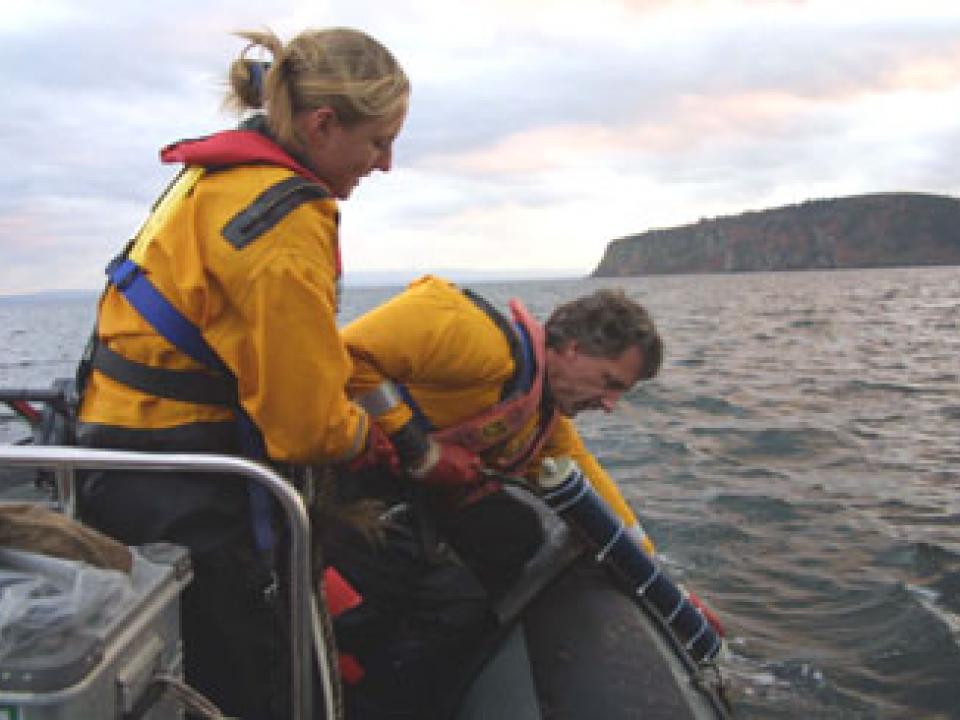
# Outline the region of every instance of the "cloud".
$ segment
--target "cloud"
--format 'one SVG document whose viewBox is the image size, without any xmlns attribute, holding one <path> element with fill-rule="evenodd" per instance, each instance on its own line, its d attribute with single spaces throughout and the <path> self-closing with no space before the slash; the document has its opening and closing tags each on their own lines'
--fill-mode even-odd
<svg viewBox="0 0 960 720">
<path fill-rule="evenodd" d="M 7 70 L 0 126 L 0 293 L 57 287 L 98 287 L 102 262 L 122 244 L 175 170 L 158 163 L 157 150 L 173 140 L 210 133 L 234 122 L 219 110 L 226 67 L 243 47 L 231 31 L 271 26 L 284 38 L 307 26 L 346 25 L 364 28 L 387 44 L 407 68 L 414 84 L 410 117 L 396 147 L 395 172 L 368 179 L 343 209 L 344 258 L 354 270 L 415 267 L 547 267 L 588 273 L 612 237 L 723 214 L 828 196 L 892 189 L 955 193 L 959 188 L 952 162 L 960 139 L 960 17 L 952 3 L 800 0 L 659 0 L 432 2 L 422 0 L 327 2 L 168 1 L 162 4 L 13 0 L 0 19 L 0 61 Z"/>
</svg>

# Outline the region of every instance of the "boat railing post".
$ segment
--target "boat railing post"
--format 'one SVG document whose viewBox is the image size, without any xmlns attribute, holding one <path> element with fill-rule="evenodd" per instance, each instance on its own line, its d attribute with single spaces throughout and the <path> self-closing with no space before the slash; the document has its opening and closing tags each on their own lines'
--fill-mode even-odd
<svg viewBox="0 0 960 720">
<path fill-rule="evenodd" d="M 75 494 L 75 469 L 72 467 L 65 466 L 63 467 L 57 467 L 54 471 L 56 490 L 56 502 L 61 513 L 72 519 L 77 519 L 77 512 Z"/>
<path fill-rule="evenodd" d="M 282 508 L 290 531 L 289 565 L 290 569 L 291 684 L 293 720 L 313 720 L 313 669 L 311 647 L 314 634 L 313 621 L 309 520 L 303 501 L 293 486 L 266 466 L 243 458 L 210 454 L 154 453 L 55 446 L 0 445 L 0 466 L 54 468 L 59 483 L 61 470 L 70 477 L 68 506 L 75 509 L 72 478 L 75 469 L 106 470 L 138 470 L 214 472 L 257 482 L 269 490 Z M 325 646 L 319 643 L 316 649 L 324 680 L 325 717 L 329 720 L 336 718 L 334 695 L 327 679 L 335 676 L 331 665 L 332 659 Z"/>
</svg>

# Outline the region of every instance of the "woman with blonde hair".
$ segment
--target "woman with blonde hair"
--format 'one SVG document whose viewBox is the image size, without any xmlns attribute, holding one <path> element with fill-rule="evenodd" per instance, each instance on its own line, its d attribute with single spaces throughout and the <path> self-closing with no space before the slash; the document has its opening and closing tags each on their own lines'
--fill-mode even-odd
<svg viewBox="0 0 960 720">
<path fill-rule="evenodd" d="M 183 165 L 132 242 L 108 267 L 109 282 L 99 304 L 95 330 L 77 375 L 81 399 L 77 439 L 85 446 L 161 451 L 229 453 L 286 466 L 338 462 L 360 467 L 390 451 L 380 431 L 344 392 L 351 365 L 335 326 L 341 272 L 338 229 L 338 201 L 347 199 L 364 176 L 391 168 L 393 147 L 406 115 L 411 85 L 401 67 L 384 45 L 357 29 L 306 30 L 285 44 L 270 31 L 237 33 L 249 43 L 230 67 L 227 104 L 244 116 L 240 128 L 170 145 L 161 151 L 163 161 Z M 262 719 L 288 717 L 288 654 L 276 589 L 276 527 L 270 500 L 233 479 L 210 476 L 150 477 L 141 472 L 91 473 L 82 483 L 79 500 L 83 520 L 130 545 L 167 540 L 190 547 L 195 575 L 183 598 L 183 630 L 186 680 L 231 716 Z M 258 47 L 270 61 L 247 57 Z"/>
</svg>

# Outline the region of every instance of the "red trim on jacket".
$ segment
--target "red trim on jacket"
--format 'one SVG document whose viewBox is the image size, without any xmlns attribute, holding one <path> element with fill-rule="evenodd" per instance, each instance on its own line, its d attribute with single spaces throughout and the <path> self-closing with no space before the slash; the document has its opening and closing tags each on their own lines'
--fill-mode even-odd
<svg viewBox="0 0 960 720">
<path fill-rule="evenodd" d="M 182 140 L 164 147 L 160 152 L 160 159 L 166 163 L 181 163 L 208 167 L 263 163 L 285 167 L 325 187 L 325 183 L 311 171 L 304 167 L 272 140 L 261 133 L 251 130 L 226 130 L 202 138 Z"/>
<path fill-rule="evenodd" d="M 514 320 L 526 330 L 534 356 L 535 373 L 528 392 L 519 392 L 472 418 L 433 433 L 437 440 L 460 445 L 478 454 L 492 449 L 522 431 L 540 411 L 545 379 L 545 334 L 543 329 L 530 314 L 519 300 L 513 299 L 509 304 Z M 550 418 L 520 447 L 508 456 L 496 458 L 492 463 L 499 469 L 515 470 L 520 465 L 530 461 L 542 447 L 552 432 L 558 419 L 557 413 L 553 411 Z"/>
</svg>

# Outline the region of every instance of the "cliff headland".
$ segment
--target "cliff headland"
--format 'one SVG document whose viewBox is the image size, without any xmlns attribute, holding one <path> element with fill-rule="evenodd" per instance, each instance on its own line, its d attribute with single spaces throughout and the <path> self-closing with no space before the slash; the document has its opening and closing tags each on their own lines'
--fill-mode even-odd
<svg viewBox="0 0 960 720">
<path fill-rule="evenodd" d="M 960 198 L 916 193 L 883 193 L 831 199 L 812 200 L 794 205 L 710 219 L 701 219 L 698 223 L 666 229 L 656 229 L 611 241 L 592 276 L 607 277 L 680 273 L 702 273 L 943 265 L 960 265 Z"/>
</svg>

